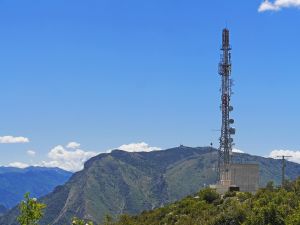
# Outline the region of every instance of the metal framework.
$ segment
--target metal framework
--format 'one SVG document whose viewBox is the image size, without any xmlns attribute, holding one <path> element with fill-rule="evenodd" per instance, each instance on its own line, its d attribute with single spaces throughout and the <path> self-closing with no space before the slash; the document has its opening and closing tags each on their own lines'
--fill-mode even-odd
<svg viewBox="0 0 300 225">
<path fill-rule="evenodd" d="M 280 155 L 282 156 L 277 156 L 277 158 L 282 158 L 282 184 L 281 184 L 283 188 L 285 184 L 285 174 L 286 162 L 286 158 L 289 158 L 293 156 L 284 155 Z"/>
<path fill-rule="evenodd" d="M 230 104 L 232 94 L 232 85 L 233 83 L 231 77 L 230 79 L 231 73 L 231 51 L 229 31 L 228 29 L 224 29 L 222 35 L 222 46 L 221 50 L 222 52 L 221 56 L 221 60 L 219 64 L 219 73 L 221 76 L 222 81 L 221 90 L 221 100 L 222 122 L 220 142 L 219 153 L 218 165 L 219 179 L 219 183 L 225 185 L 231 185 L 230 170 L 231 159 L 233 143 L 233 140 L 231 136 L 235 134 L 235 128 L 232 127 L 234 120 L 230 118 L 230 112 L 234 109 Z"/>
</svg>

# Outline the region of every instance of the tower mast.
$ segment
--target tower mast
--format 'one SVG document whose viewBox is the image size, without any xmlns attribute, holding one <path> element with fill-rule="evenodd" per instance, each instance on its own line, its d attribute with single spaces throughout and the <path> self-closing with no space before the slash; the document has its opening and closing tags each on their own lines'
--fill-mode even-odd
<svg viewBox="0 0 300 225">
<path fill-rule="evenodd" d="M 221 101 L 222 121 L 220 142 L 219 153 L 218 165 L 219 173 L 219 183 L 223 185 L 231 185 L 230 169 L 233 140 L 230 136 L 235 134 L 235 129 L 231 126 L 234 122 L 234 120 L 230 118 L 230 113 L 233 109 L 230 103 L 232 92 L 231 87 L 232 89 L 232 81 L 230 77 L 231 75 L 231 49 L 229 35 L 229 31 L 226 27 L 223 31 L 222 36 L 221 60 L 219 64 L 219 73 L 221 77 L 222 82 L 221 89 Z"/>
<path fill-rule="evenodd" d="M 292 157 L 293 156 L 284 155 L 280 156 L 277 156 L 278 159 L 279 157 L 282 158 L 282 185 L 281 187 L 283 188 L 285 184 L 285 174 L 286 162 L 286 158 Z"/>
</svg>

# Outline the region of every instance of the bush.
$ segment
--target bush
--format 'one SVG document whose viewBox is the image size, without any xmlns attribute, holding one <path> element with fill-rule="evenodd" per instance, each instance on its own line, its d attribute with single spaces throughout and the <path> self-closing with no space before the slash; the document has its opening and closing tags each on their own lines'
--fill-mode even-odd
<svg viewBox="0 0 300 225">
<path fill-rule="evenodd" d="M 24 200 L 20 203 L 19 208 L 20 206 L 20 214 L 18 218 L 17 219 L 20 224 L 21 225 L 36 225 L 43 215 L 43 210 L 46 206 L 47 205 L 38 202 L 36 198 L 30 198 L 30 194 L 28 193 L 27 192 L 24 196 Z"/>
<path fill-rule="evenodd" d="M 93 222 L 89 221 L 84 221 L 86 220 L 79 219 L 75 217 L 72 219 L 72 225 L 94 225 Z"/>
<path fill-rule="evenodd" d="M 221 199 L 220 195 L 216 192 L 216 190 L 210 188 L 206 188 L 202 190 L 201 190 L 198 195 L 200 199 L 205 201 L 210 204 L 217 200 L 220 200 Z"/>
</svg>

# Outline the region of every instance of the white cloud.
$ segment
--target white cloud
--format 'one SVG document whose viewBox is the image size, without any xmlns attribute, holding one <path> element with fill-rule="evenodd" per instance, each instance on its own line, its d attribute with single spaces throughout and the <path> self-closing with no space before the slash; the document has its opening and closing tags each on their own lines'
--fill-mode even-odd
<svg viewBox="0 0 300 225">
<path fill-rule="evenodd" d="M 28 155 L 33 157 L 34 156 L 36 155 L 36 152 L 32 150 L 28 150 L 27 153 Z"/>
<path fill-rule="evenodd" d="M 297 7 L 298 9 L 300 6 L 300 0 L 274 0 L 274 2 L 270 2 L 269 0 L 265 0 L 260 6 L 258 10 L 259 12 L 270 11 L 277 11 L 283 8 Z"/>
<path fill-rule="evenodd" d="M 300 163 L 300 151 L 286 150 L 273 150 L 269 155 L 269 157 L 277 159 L 284 155 L 285 156 L 292 156 L 288 158 L 285 158 L 290 161 L 297 162 L 295 163 Z"/>
<path fill-rule="evenodd" d="M 71 142 L 67 144 L 66 148 L 76 149 L 79 148 L 81 144 L 80 144 L 76 142 Z"/>
<path fill-rule="evenodd" d="M 148 144 L 144 142 L 139 142 L 141 143 L 134 143 L 121 145 L 121 146 L 117 148 L 117 149 L 129 152 L 147 152 L 163 150 L 161 148 L 157 147 L 152 147 Z"/>
<path fill-rule="evenodd" d="M 7 136 L 4 136 L 0 137 L 0 143 L 3 144 L 7 144 L 22 143 L 28 143 L 29 141 L 29 139 L 25 137 L 19 137 Z"/>
<path fill-rule="evenodd" d="M 75 172 L 83 169 L 85 162 L 96 155 L 100 154 L 100 152 L 88 151 L 83 150 L 79 149 L 80 144 L 75 142 L 71 142 L 65 146 L 59 145 L 50 150 L 47 155 L 48 159 L 34 165 L 35 166 L 52 167 L 56 167 L 61 168 L 65 170 Z M 162 150 L 158 147 L 153 147 L 144 142 L 139 143 L 134 143 L 121 145 L 120 147 L 116 148 L 117 149 L 129 152 L 148 152 Z M 30 166 L 24 163 L 16 162 L 8 165 L 15 167 L 23 168 Z M 33 156 L 36 154 L 34 150 L 30 150 L 26 152 L 28 155 Z M 106 152 L 112 152 L 110 150 Z"/>
<path fill-rule="evenodd" d="M 22 169 L 25 168 L 29 167 L 29 165 L 21 162 L 15 162 L 11 163 L 7 166 L 11 167 L 22 168 Z"/>
<path fill-rule="evenodd" d="M 47 167 L 58 167 L 70 171 L 75 172 L 80 170 L 84 168 L 84 163 L 91 158 L 99 154 L 99 152 L 90 151 L 86 151 L 79 149 L 80 144 L 75 142 L 71 142 L 64 148 L 63 146 L 59 145 L 52 149 L 48 154 L 49 161 L 44 161 L 39 165 Z M 161 148 L 149 146 L 146 142 L 141 142 L 139 143 L 134 143 L 121 145 L 117 149 L 129 152 L 147 152 L 161 150 Z M 112 152 L 110 150 L 106 152 Z"/>
<path fill-rule="evenodd" d="M 232 152 L 237 153 L 243 153 L 245 152 L 239 149 L 234 148 L 233 150 L 232 148 Z"/>
<path fill-rule="evenodd" d="M 280 8 L 279 7 L 272 3 L 267 0 L 262 3 L 261 4 L 258 10 L 259 12 L 270 11 L 278 11 Z"/>
<path fill-rule="evenodd" d="M 59 145 L 55 147 L 48 153 L 48 156 L 49 160 L 47 161 L 43 161 L 40 165 L 40 166 L 49 167 L 57 167 L 70 171 L 75 172 L 83 169 L 84 165 L 85 162 L 89 159 L 97 155 L 99 153 L 94 152 L 86 151 L 78 149 L 72 150 L 68 150 L 63 147 L 63 146 Z"/>
</svg>

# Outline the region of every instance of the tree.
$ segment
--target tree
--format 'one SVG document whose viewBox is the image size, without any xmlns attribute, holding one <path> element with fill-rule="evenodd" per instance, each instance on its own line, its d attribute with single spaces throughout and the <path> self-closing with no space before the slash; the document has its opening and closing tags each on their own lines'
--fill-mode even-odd
<svg viewBox="0 0 300 225">
<path fill-rule="evenodd" d="M 113 218 L 109 215 L 105 215 L 104 221 L 104 225 L 113 225 Z"/>
<path fill-rule="evenodd" d="M 72 219 L 72 225 L 94 225 L 93 222 L 89 221 L 84 221 L 86 220 L 79 219 L 75 217 Z"/>
<path fill-rule="evenodd" d="M 300 209 L 298 208 L 299 209 L 295 210 L 293 214 L 288 215 L 285 221 L 286 225 L 300 225 Z"/>
<path fill-rule="evenodd" d="M 220 196 L 216 191 L 216 190 L 210 188 L 206 188 L 202 190 L 201 190 L 198 195 L 200 199 L 205 201 L 210 204 L 217 200 L 220 200 L 221 197 Z"/>
<path fill-rule="evenodd" d="M 273 181 L 269 181 L 266 186 L 266 190 L 273 191 L 274 191 L 275 187 L 274 186 L 274 182 Z"/>
<path fill-rule="evenodd" d="M 20 203 L 20 214 L 18 218 L 17 218 L 20 225 L 34 225 L 38 224 L 38 221 L 42 218 L 43 214 L 43 210 L 46 206 L 47 205 L 38 202 L 36 198 L 30 198 L 30 194 L 28 193 L 27 192 L 24 196 L 24 200 Z"/>
</svg>

